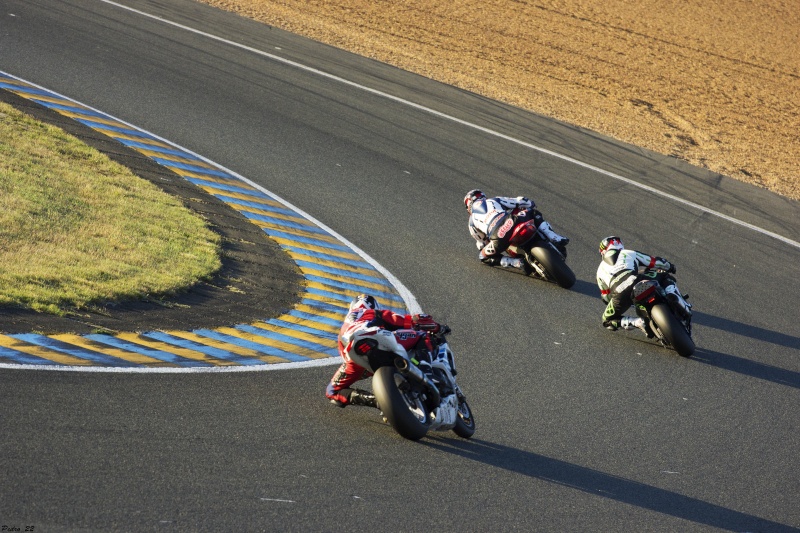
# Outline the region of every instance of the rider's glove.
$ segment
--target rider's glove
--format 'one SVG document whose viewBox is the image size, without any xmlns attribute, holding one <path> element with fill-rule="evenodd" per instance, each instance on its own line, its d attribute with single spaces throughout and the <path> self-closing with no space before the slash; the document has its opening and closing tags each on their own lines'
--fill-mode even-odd
<svg viewBox="0 0 800 533">
<path fill-rule="evenodd" d="M 425 331 L 435 332 L 439 331 L 440 327 L 438 323 L 434 321 L 430 315 L 424 314 L 414 314 L 412 317 L 412 322 L 415 328 Z"/>
<path fill-rule="evenodd" d="M 656 260 L 664 265 L 663 270 L 664 270 L 669 273 L 674 273 L 676 272 L 675 265 L 665 259 L 660 257 L 656 257 Z"/>
</svg>

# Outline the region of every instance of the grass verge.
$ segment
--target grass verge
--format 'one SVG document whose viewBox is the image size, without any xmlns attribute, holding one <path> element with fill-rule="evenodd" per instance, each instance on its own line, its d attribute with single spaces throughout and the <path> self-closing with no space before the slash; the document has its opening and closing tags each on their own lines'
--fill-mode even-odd
<svg viewBox="0 0 800 533">
<path fill-rule="evenodd" d="M 93 306 L 133 299 L 158 298 L 175 293 L 211 276 L 221 268 L 219 236 L 208 228 L 204 220 L 182 205 L 180 201 L 60 129 L 39 122 L 6 104 L 0 102 L 0 306 L 16 306 L 59 315 Z"/>
</svg>

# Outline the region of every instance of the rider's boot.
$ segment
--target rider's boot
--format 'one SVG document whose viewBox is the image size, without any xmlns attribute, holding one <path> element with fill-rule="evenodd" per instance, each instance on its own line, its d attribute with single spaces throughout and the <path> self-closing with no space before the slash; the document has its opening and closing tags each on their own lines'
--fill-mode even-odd
<svg viewBox="0 0 800 533">
<path fill-rule="evenodd" d="M 675 284 L 669 284 L 664 289 L 666 296 L 683 314 L 687 318 L 692 316 L 691 306 L 680 292 Z"/>
<path fill-rule="evenodd" d="M 532 270 L 524 258 L 520 258 L 502 257 L 500 261 L 500 266 L 507 268 L 515 268 L 521 270 L 524 274 L 528 275 Z"/>
<path fill-rule="evenodd" d="M 363 390 L 353 389 L 349 396 L 349 404 L 351 405 L 372 407 L 377 408 L 377 403 L 374 394 Z"/>
<path fill-rule="evenodd" d="M 640 317 L 632 318 L 634 317 L 622 317 L 620 321 L 620 328 L 627 330 L 640 329 L 649 339 L 653 336 L 652 332 L 648 331 L 647 325 L 644 320 Z"/>
<path fill-rule="evenodd" d="M 550 242 L 557 246 L 566 246 L 570 242 L 569 238 L 560 235 L 553 231 L 550 225 L 547 221 L 543 221 L 539 226 L 539 230 L 545 235 Z"/>
<path fill-rule="evenodd" d="M 539 229 L 561 254 L 566 260 L 567 256 L 567 252 L 566 245 L 570 242 L 569 238 L 559 235 L 553 231 L 548 222 L 544 221 L 539 225 Z"/>
</svg>

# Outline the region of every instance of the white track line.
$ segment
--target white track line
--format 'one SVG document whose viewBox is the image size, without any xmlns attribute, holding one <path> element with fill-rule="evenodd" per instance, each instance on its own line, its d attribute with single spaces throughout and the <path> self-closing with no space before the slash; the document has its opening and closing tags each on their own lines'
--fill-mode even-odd
<svg viewBox="0 0 800 533">
<path fill-rule="evenodd" d="M 567 156 L 478 125 L 421 105 L 316 69 L 300 63 L 205 32 L 108 0 L 99 0 L 102 2 L 184 30 L 199 35 L 251 52 L 320 76 L 370 93 L 459 124 L 571 163 L 668 199 L 771 237 L 800 249 L 800 242 L 796 241 L 698 204 L 600 168 Z"/>
<path fill-rule="evenodd" d="M 326 231 L 360 256 L 377 270 L 393 285 L 405 302 L 410 313 L 421 313 L 421 307 L 412 292 L 396 277 L 369 255 L 337 232 L 306 212 L 281 197 L 239 174 L 205 157 L 153 133 L 54 91 L 4 72 L 0 70 L 1 73 L 84 108 L 93 111 L 128 127 L 142 132 L 161 142 L 192 155 L 214 167 L 224 171 L 264 193 L 307 219 Z M 338 356 L 308 361 L 280 363 L 242 367 L 183 368 L 149 368 L 74 366 L 50 365 L 37 365 L 5 363 L 0 364 L 0 368 L 92 372 L 145 373 L 212 373 L 265 371 L 322 366 L 341 364 L 341 360 Z"/>
</svg>

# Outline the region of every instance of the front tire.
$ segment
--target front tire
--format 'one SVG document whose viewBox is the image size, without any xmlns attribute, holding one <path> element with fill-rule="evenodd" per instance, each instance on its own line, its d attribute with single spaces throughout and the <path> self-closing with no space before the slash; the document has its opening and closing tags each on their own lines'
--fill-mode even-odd
<svg viewBox="0 0 800 533">
<path fill-rule="evenodd" d="M 559 254 L 549 246 L 536 246 L 532 248 L 530 252 L 537 261 L 542 264 L 548 274 L 557 284 L 563 288 L 570 288 L 576 283 L 576 277 L 574 273 L 566 263 L 560 254 Z"/>
<path fill-rule="evenodd" d="M 418 440 L 426 435 L 431 422 L 427 408 L 423 404 L 406 378 L 394 368 L 386 366 L 378 369 L 373 376 L 372 384 L 378 406 L 389 423 L 401 436 L 410 440 Z"/>
<path fill-rule="evenodd" d="M 695 346 L 694 342 L 684 327 L 675 316 L 666 304 L 661 303 L 655 305 L 651 310 L 651 318 L 678 354 L 684 357 L 689 357 L 695 352 Z"/>
</svg>

